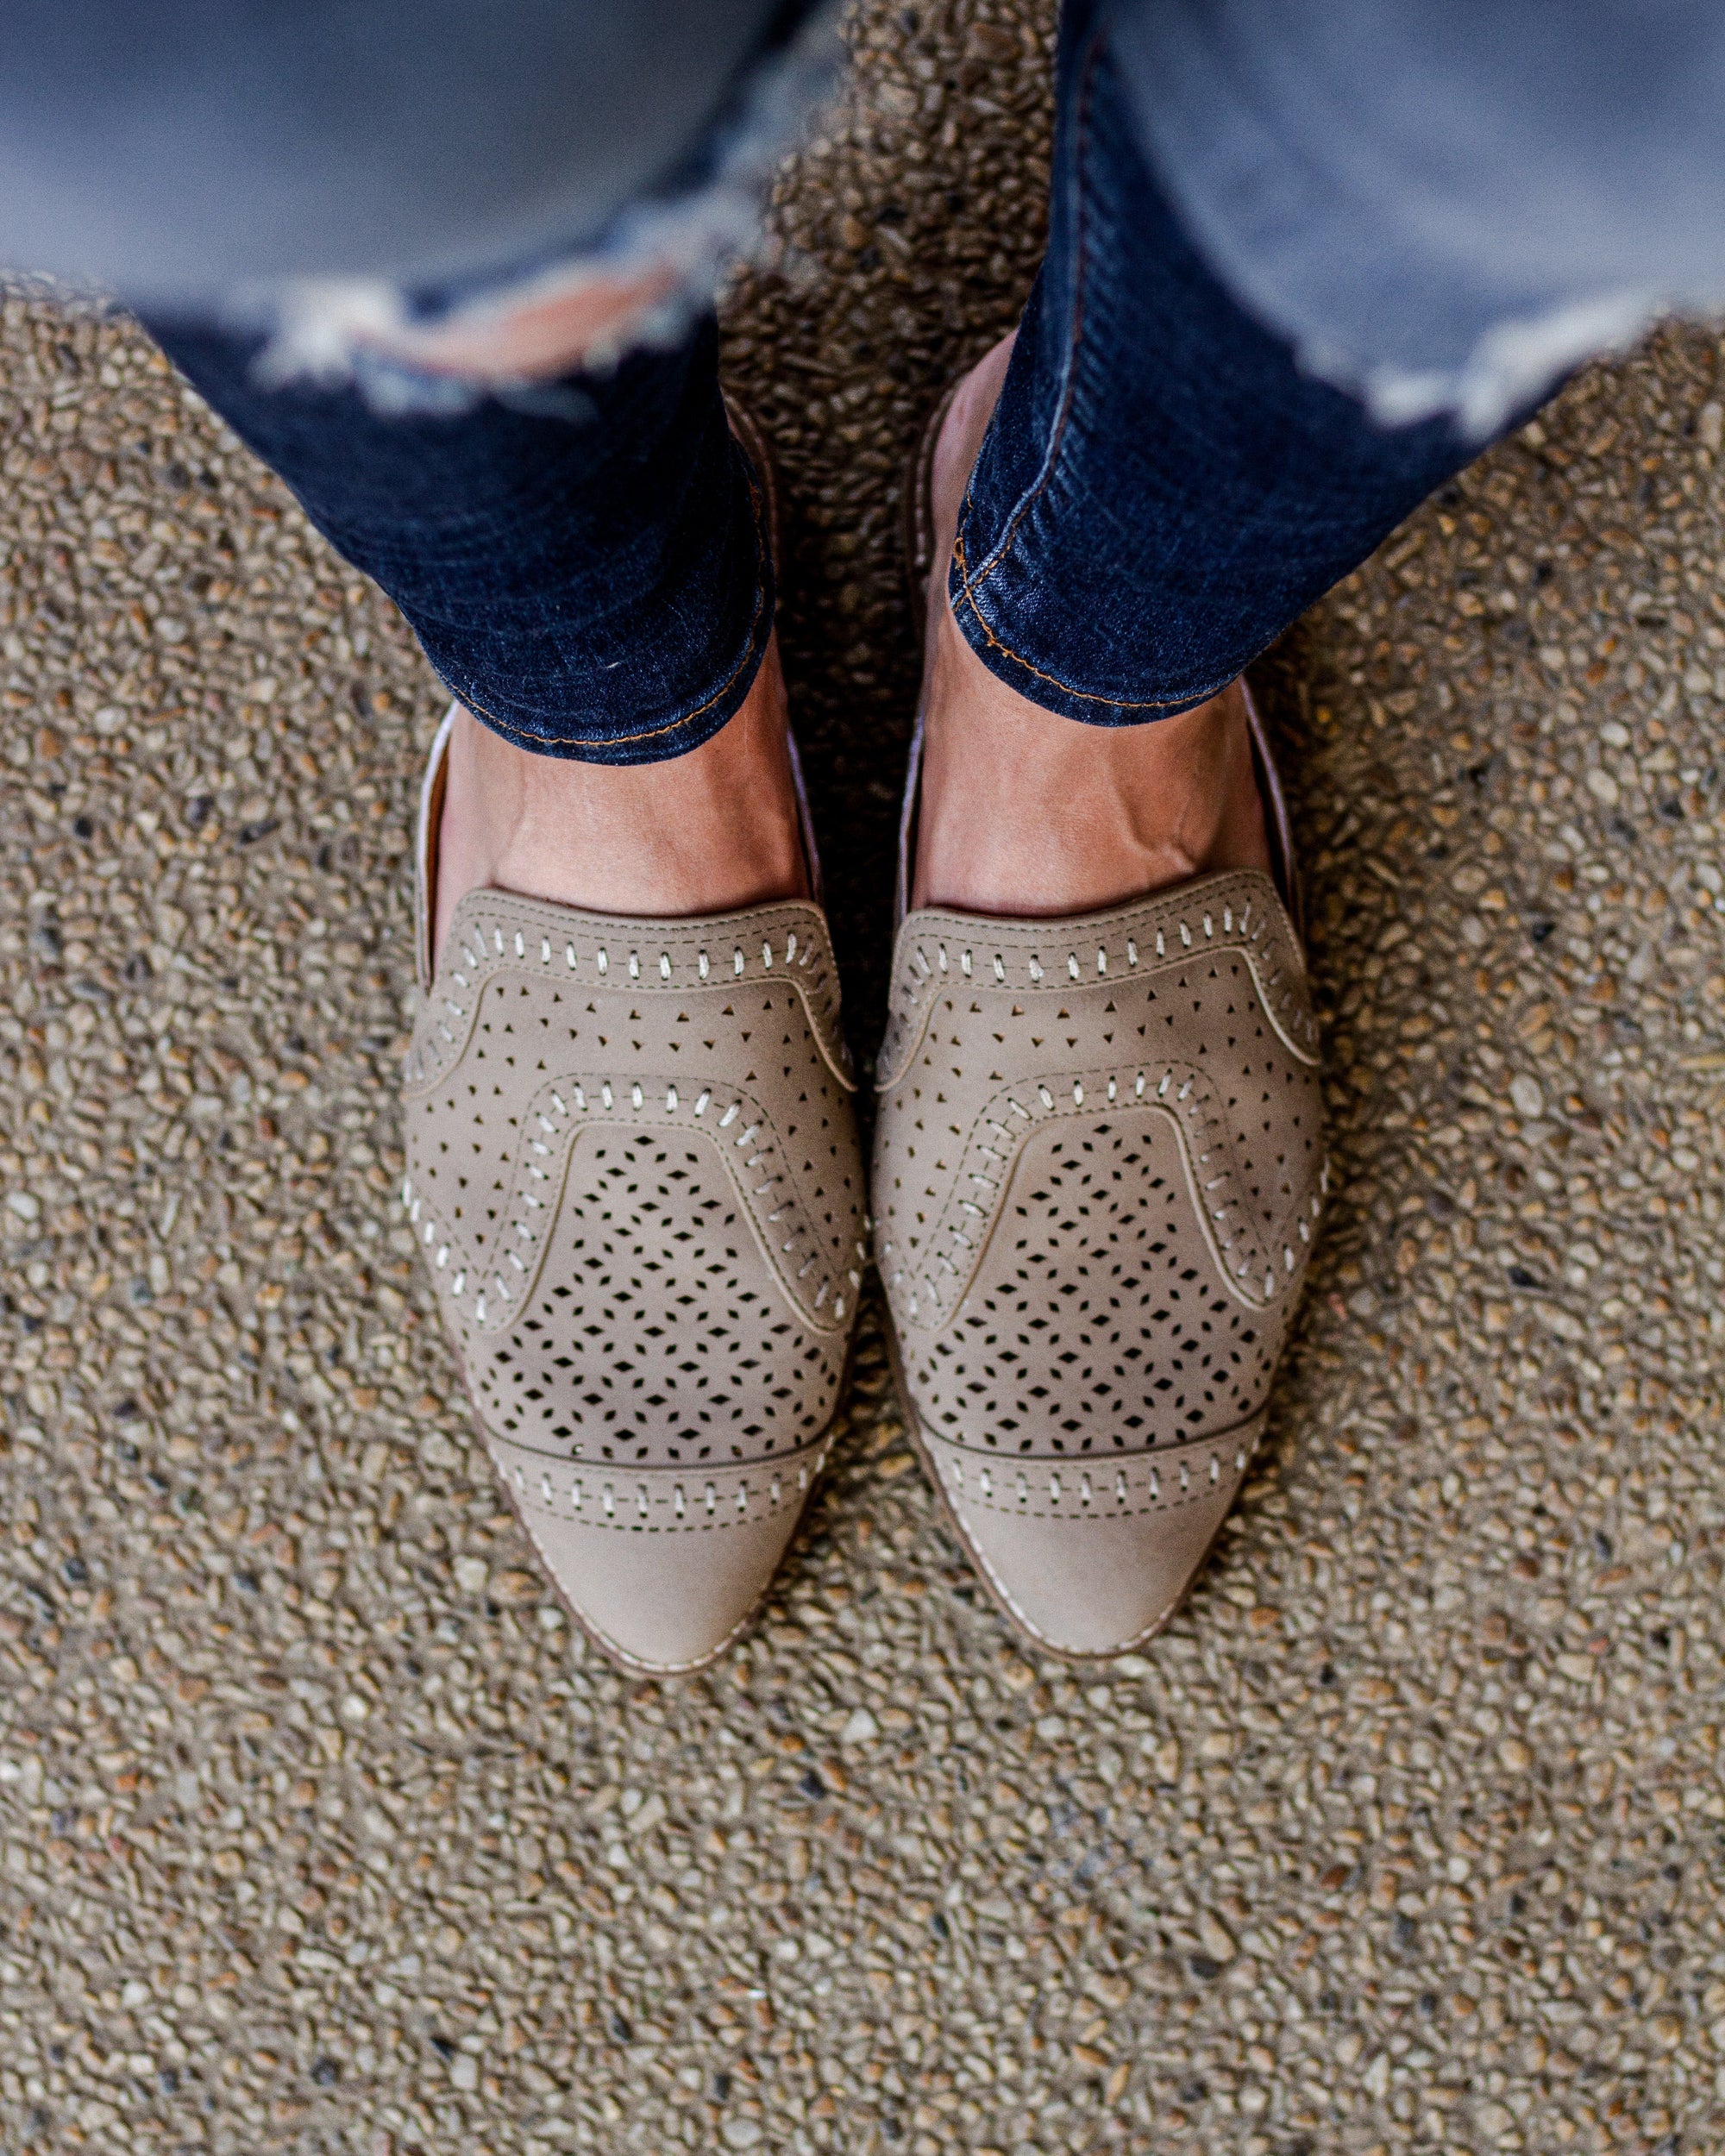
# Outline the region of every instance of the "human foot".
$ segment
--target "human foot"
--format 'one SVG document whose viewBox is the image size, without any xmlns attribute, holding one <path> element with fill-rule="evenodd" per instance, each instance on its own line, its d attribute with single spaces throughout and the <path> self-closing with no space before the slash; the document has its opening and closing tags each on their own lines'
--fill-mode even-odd
<svg viewBox="0 0 1725 2156">
<path fill-rule="evenodd" d="M 962 384 L 943 430 L 915 537 L 932 565 L 919 862 L 894 955 L 890 1021 L 879 1054 L 871 1208 L 898 1374 L 913 1435 L 957 1533 L 996 1603 L 1037 1648 L 1081 1658 L 1113 1657 L 1150 1639 L 1177 1609 L 1233 1501 L 1265 1426 L 1269 1386 L 1294 1315 L 1325 1188 L 1315 1026 L 1297 935 L 1270 865 L 1247 698 L 1237 686 L 1192 714 L 1135 728 L 1098 729 L 1045 713 L 995 680 L 969 650 L 945 603 L 944 574 L 962 494 L 1007 367 L 1003 345 Z M 1264 780 L 1278 828 L 1284 818 L 1266 752 Z"/>
<path fill-rule="evenodd" d="M 991 914 L 1060 916 L 1102 908 L 1215 870 L 1270 866 L 1243 692 L 1238 682 L 1194 711 L 1145 725 L 1107 727 L 1074 722 L 1032 703 L 988 671 L 960 631 L 946 595 L 946 574 L 965 489 L 1006 374 L 1013 337 L 996 345 L 960 384 L 944 417 L 932 460 L 932 550 L 923 695 L 924 749 L 912 903 Z"/>
<path fill-rule="evenodd" d="M 647 917 L 702 915 L 810 894 L 790 751 L 785 686 L 775 636 L 742 707 L 719 733 L 697 749 L 665 761 L 632 766 L 600 765 L 530 753 L 503 739 L 462 710 L 452 732 L 438 848 L 434 950 L 441 951 L 457 904 L 468 891 L 492 887 L 599 912 Z"/>
<path fill-rule="evenodd" d="M 827 1451 L 865 1263 L 863 1186 L 831 939 L 820 906 L 800 895 L 677 917 L 662 910 L 678 874 L 689 875 L 710 906 L 723 886 L 670 847 L 649 914 L 620 912 L 615 876 L 593 910 L 480 884 L 456 902 L 434 977 L 424 908 L 438 878 L 429 814 L 418 848 L 416 933 L 423 992 L 404 1072 L 407 1164 L 402 1199 L 502 1482 L 572 1614 L 602 1649 L 630 1669 L 665 1677 L 703 1665 L 735 1637 L 766 1591 Z M 530 874 L 531 849 L 500 855 L 516 882 L 568 884 L 597 873 L 553 842 Z M 649 855 L 636 833 L 600 826 L 627 874 L 640 877 Z M 454 718 L 435 746 L 421 798 L 441 799 Z M 741 844 L 725 857 L 732 884 L 763 871 Z M 709 816 L 714 786 L 694 802 Z"/>
</svg>

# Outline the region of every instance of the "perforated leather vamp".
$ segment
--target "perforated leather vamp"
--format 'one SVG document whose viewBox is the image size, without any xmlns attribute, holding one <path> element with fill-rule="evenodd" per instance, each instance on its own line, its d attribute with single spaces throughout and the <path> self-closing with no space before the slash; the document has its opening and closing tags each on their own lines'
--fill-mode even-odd
<svg viewBox="0 0 1725 2156">
<path fill-rule="evenodd" d="M 638 1668 L 695 1667 L 734 1633 L 764 1590 L 821 1460 L 845 1364 L 864 1261 L 862 1177 L 831 943 L 819 906 L 789 903 L 700 921 L 627 921 L 484 891 L 461 899 L 406 1063 L 407 1208 L 499 1470 L 567 1601 L 602 1645 Z"/>
<path fill-rule="evenodd" d="M 1155 1630 L 1178 1601 L 1233 1497 L 1262 1430 L 1270 1384 L 1292 1319 L 1325 1188 L 1315 1031 L 1300 947 L 1270 878 L 1245 871 L 1209 877 L 1128 906 L 1063 921 L 994 919 L 927 910 L 909 915 L 898 934 L 890 1021 L 879 1065 L 880 1107 L 873 1180 L 877 1256 L 891 1309 L 902 1382 L 931 1468 L 985 1577 L 1012 1615 L 1042 1643 L 1074 1654 L 1115 1653 Z"/>
</svg>

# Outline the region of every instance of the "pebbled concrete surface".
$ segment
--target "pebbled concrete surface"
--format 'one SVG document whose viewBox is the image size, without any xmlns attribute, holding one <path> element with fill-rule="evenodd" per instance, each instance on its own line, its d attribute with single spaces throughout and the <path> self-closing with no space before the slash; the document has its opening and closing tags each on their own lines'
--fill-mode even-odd
<svg viewBox="0 0 1725 2156">
<path fill-rule="evenodd" d="M 1688 332 L 1578 381 L 1548 415 L 1424 511 L 1264 669 L 1301 810 L 1339 1188 L 1264 1460 L 1186 1614 L 1151 1651 L 1090 1680 L 1024 1658 L 975 1594 L 906 1449 L 870 1319 L 840 1458 L 762 1626 L 718 1674 L 671 1689 L 621 1681 L 572 1642 L 489 1479 L 391 1199 L 400 1163 L 392 1082 L 411 991 L 405 833 L 437 693 L 398 626 L 131 334 L 9 301 L 0 348 L 0 2150 L 110 2152 L 1711 2152 L 1725 2142 L 1721 1420 L 1725 945 L 1720 929 L 1725 533 L 1717 342 Z M 897 580 L 895 478 L 924 407 L 952 366 L 1009 323 L 1035 260 L 1047 26 L 1018 6 L 887 9 L 859 14 L 865 73 L 781 192 L 787 260 L 736 296 L 731 360 L 776 426 L 794 511 L 788 650 L 865 1048 L 885 975 L 892 820 L 913 673 Z"/>
</svg>

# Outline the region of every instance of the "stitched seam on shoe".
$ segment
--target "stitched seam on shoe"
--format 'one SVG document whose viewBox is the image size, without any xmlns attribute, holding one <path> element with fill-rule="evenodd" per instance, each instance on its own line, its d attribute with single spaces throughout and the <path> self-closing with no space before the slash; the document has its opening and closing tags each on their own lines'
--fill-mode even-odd
<svg viewBox="0 0 1725 2156">
<path fill-rule="evenodd" d="M 1314 1069 L 1319 1063 L 1316 1021 L 1310 1010 L 1305 968 L 1296 962 L 1290 971 L 1294 986 L 1282 995 L 1281 1004 L 1296 1004 L 1312 1036 L 1309 1045 L 1295 1040 L 1270 995 L 1289 956 L 1297 960 L 1298 947 L 1273 881 L 1258 871 L 1212 878 L 1147 899 L 1141 908 L 1110 917 L 1107 929 L 1090 927 L 1088 916 L 1046 919 L 952 917 L 951 939 L 972 952 L 994 946 L 1024 958 L 1026 946 L 1044 949 L 1087 933 L 1118 952 L 1138 936 L 1147 943 L 1157 930 L 1231 904 L 1234 892 L 1245 890 L 1250 906 L 1266 892 L 1273 901 L 1268 918 L 1282 925 L 1271 942 L 1279 962 L 1276 975 L 1267 981 L 1252 955 L 1255 939 L 1233 928 L 1208 943 L 1208 950 L 1237 950 L 1248 957 L 1265 1018 L 1298 1062 Z M 938 946 L 947 939 L 926 916 L 913 933 L 909 920 L 900 925 L 894 952 L 891 1006 L 877 1062 L 876 1092 L 884 1095 L 901 1083 L 926 1030 L 938 981 L 932 969 L 919 979 L 913 970 L 913 957 L 926 939 Z M 1070 983 L 1063 978 L 1007 983 L 974 982 L 987 992 L 1037 995 L 1070 992 Z M 1123 979 L 1145 979 L 1187 961 L 1164 956 L 1132 963 L 1128 957 L 1120 974 Z"/>
<path fill-rule="evenodd" d="M 1276 1294 L 1249 1295 L 1232 1270 L 1204 1202 L 1197 1157 L 1172 1107 L 1147 1093 L 1098 1105 L 1092 1100 L 1074 1103 L 1068 1091 L 1075 1081 L 1106 1087 L 1108 1079 L 1157 1071 L 1182 1075 L 1207 1099 L 1206 1132 L 1233 1157 L 1233 1148 L 1221 1116 L 1220 1090 L 1210 1075 L 1182 1059 L 1147 1059 L 1145 1063 L 1077 1072 L 1051 1072 L 1001 1088 L 980 1108 L 966 1134 L 929 1243 L 946 1232 L 979 1131 L 987 1124 L 1007 1128 L 996 1110 L 1004 1104 L 1011 1112 L 1013 1094 L 1063 1087 L 1055 1106 L 1037 1100 L 998 1177 L 998 1189 L 968 1265 L 943 1288 L 936 1282 L 932 1253 L 908 1274 L 913 1288 L 925 1290 L 941 1313 L 932 1327 L 900 1312 L 907 1297 L 904 1289 L 893 1286 L 890 1269 L 881 1266 L 898 1320 L 907 1335 L 937 1336 L 950 1325 L 971 1288 L 1005 1213 L 1007 1200 L 1026 1143 L 1037 1127 L 1079 1119 L 1093 1123 L 1131 1111 L 1152 1111 L 1173 1128 L 1187 1177 L 1189 1195 L 1219 1278 L 1236 1300 L 1258 1315 L 1269 1314 L 1283 1299 L 1285 1289 L 1303 1276 L 1305 1258 L 1284 1282 L 1276 1273 L 1262 1234 L 1242 1213 L 1241 1232 L 1256 1244 L 1257 1274 L 1267 1271 L 1278 1279 Z"/>
<path fill-rule="evenodd" d="M 525 1451 L 507 1437 L 492 1440 L 492 1459 L 512 1501 L 524 1514 L 598 1532 L 671 1535 L 758 1525 L 764 1520 L 801 1511 L 831 1454 L 831 1439 L 825 1436 L 810 1446 L 743 1463 L 635 1464 L 530 1456 L 543 1462 L 538 1472 L 540 1485 L 550 1485 L 554 1471 L 564 1487 L 561 1507 L 529 1481 L 533 1470 L 499 1457 L 499 1448 Z M 656 1482 L 662 1489 L 648 1501 L 652 1507 L 677 1512 L 677 1518 L 658 1522 L 640 1511 L 640 1501 Z M 714 1490 L 711 1509 L 705 1500 L 707 1489 Z"/>
<path fill-rule="evenodd" d="M 919 1408 L 919 1436 L 932 1461 L 941 1455 L 960 1455 L 967 1470 L 986 1468 L 995 1476 L 1050 1471 L 1095 1476 L 1114 1471 L 1177 1472 L 1182 1463 L 1207 1451 L 1214 1453 L 1230 1447 L 1246 1452 L 1243 1472 L 1263 1439 L 1270 1406 L 1267 1400 L 1243 1419 L 1202 1434 L 1102 1451 L 1052 1453 L 1045 1451 L 1020 1453 L 982 1446 L 954 1436 L 932 1432 Z"/>
<path fill-rule="evenodd" d="M 957 1476 L 944 1476 L 951 1505 L 988 1511 L 1000 1516 L 1093 1526 L 1176 1511 L 1200 1501 L 1214 1501 L 1226 1482 L 1230 1504 L 1261 1442 L 1267 1413 L 1262 1407 L 1246 1421 L 1204 1438 L 1121 1454 L 1050 1456 L 995 1455 L 947 1439 L 936 1440 L 948 1454 L 961 1454 L 979 1482 L 983 1469 L 1004 1484 L 1024 1481 L 1026 1492 L 1014 1502 L 1005 1489 L 997 1495 L 971 1489 L 962 1464 Z M 1045 1483 L 1044 1470 L 1080 1481 L 1104 1477 L 1109 1469 L 1140 1470 L 1154 1486 L 1164 1474 L 1186 1476 L 1186 1484 L 1162 1495 L 1153 1486 L 1146 1501 L 1128 1504 L 1103 1494 L 1068 1502 L 1029 1494 L 1032 1474 Z M 1187 1463 L 1214 1467 L 1218 1458 L 1232 1450 L 1233 1457 L 1225 1470 L 1207 1480 L 1191 1476 Z"/>
<path fill-rule="evenodd" d="M 442 1028 L 443 1044 L 438 1045 L 439 1012 L 452 969 L 447 962 L 440 969 L 420 1014 L 404 1075 L 404 1096 L 412 1101 L 436 1086 L 457 1066 L 470 1044 L 485 990 L 496 978 L 511 974 L 544 980 L 544 965 L 486 949 L 486 926 L 572 944 L 576 932 L 597 949 L 656 943 L 681 943 L 722 953 L 727 935 L 737 947 L 752 934 L 776 935 L 791 912 L 652 923 L 620 919 L 603 946 L 585 918 L 577 931 L 562 909 L 552 908 L 550 920 L 536 909 L 513 910 L 490 893 L 469 908 L 470 895 L 459 902 L 445 949 L 459 951 L 469 930 L 480 939 L 484 968 L 469 982 L 459 1032 Z M 811 942 L 819 983 L 831 983 L 830 992 L 818 998 L 799 965 L 762 968 L 758 977 L 795 987 L 807 1027 L 825 1067 L 847 1096 L 857 1090 L 839 1021 L 841 1001 L 837 968 L 824 911 L 806 902 L 794 912 L 799 923 L 812 918 L 820 931 L 819 943 Z M 645 975 L 628 982 L 628 994 L 688 996 L 721 985 L 716 978 L 695 982 Z M 606 981 L 599 984 L 611 993 L 625 993 Z M 593 983 L 582 977 L 583 992 L 593 992 Z"/>
<path fill-rule="evenodd" d="M 485 1257 L 480 1257 L 429 1197 L 417 1196 L 423 1219 L 436 1232 L 418 1238 L 426 1250 L 442 1240 L 462 1275 L 483 1273 L 496 1282 L 508 1234 L 523 1220 L 529 1164 L 521 1154 L 527 1131 L 556 1097 L 574 1096 L 559 1116 L 569 1127 L 561 1134 L 555 1194 L 548 1190 L 543 1231 L 535 1238 L 533 1261 L 499 1294 L 477 1280 L 461 1293 L 468 1308 L 455 1307 L 453 1322 L 479 1342 L 492 1340 L 518 1323 L 533 1294 L 567 1198 L 567 1179 L 575 1143 L 584 1130 L 674 1131 L 681 1136 L 708 1138 L 727 1174 L 756 1250 L 798 1322 L 819 1340 L 841 1337 L 855 1317 L 858 1291 L 848 1280 L 842 1258 L 835 1265 L 791 1166 L 791 1151 L 770 1114 L 755 1096 L 733 1085 L 641 1073 L 616 1076 L 583 1072 L 554 1075 L 538 1087 L 524 1108 L 522 1133 L 511 1151 L 510 1183 Z M 780 1207 L 798 1216 L 790 1238 L 763 1233 L 760 1195 L 745 1177 L 731 1148 L 717 1140 L 718 1117 L 734 1105 L 742 1123 L 753 1119 L 770 1138 L 791 1188 Z M 828 1315 L 805 1300 L 776 1244 L 806 1238 L 819 1253 L 829 1291 L 844 1280 Z M 681 1087 L 698 1099 L 704 1089 L 712 1101 L 712 1119 L 683 1107 Z M 633 1113 L 618 1105 L 634 1090 L 643 1097 Z M 668 1087 L 676 1093 L 678 1106 L 669 1111 L 662 1104 Z M 455 1277 L 456 1264 L 443 1263 L 435 1271 Z M 458 1303 L 451 1288 L 438 1282 L 451 1304 Z M 655 1106 L 647 1106 L 648 1086 L 656 1088 Z M 479 1304 L 499 1304 L 480 1318 Z"/>
<path fill-rule="evenodd" d="M 893 1031 L 901 1022 L 896 1011 L 889 1019 L 888 1033 L 880 1054 L 880 1063 L 890 1068 L 885 1080 L 877 1079 L 876 1093 L 886 1095 L 901 1083 L 923 1042 L 938 997 L 932 995 L 915 1001 L 919 1021 L 913 1034 L 905 1024 L 906 1038 L 901 1048 Z M 1314 1072 L 1319 1068 L 1320 1058 L 1315 1048 L 1305 1048 L 1293 1038 L 1272 1001 L 1272 983 L 1267 983 L 1249 945 L 1230 937 L 1211 945 L 1213 954 L 1229 950 L 1243 957 L 1252 977 L 1254 987 L 1264 1019 L 1298 1064 Z M 1026 996 L 1070 993 L 1071 982 L 1063 979 L 1019 985 L 1010 992 Z M 1149 980 L 1162 973 L 1185 969 L 1184 962 L 1174 961 L 1139 966 L 1127 979 Z M 914 997 L 919 985 L 913 981 L 908 984 Z M 1022 1081 L 1034 1084 L 1033 1077 Z"/>
</svg>

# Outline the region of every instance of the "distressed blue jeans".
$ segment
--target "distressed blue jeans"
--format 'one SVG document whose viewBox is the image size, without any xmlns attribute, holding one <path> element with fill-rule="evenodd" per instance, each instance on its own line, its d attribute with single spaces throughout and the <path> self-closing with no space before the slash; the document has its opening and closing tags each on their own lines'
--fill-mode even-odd
<svg viewBox="0 0 1725 2156">
<path fill-rule="evenodd" d="M 1050 240 L 1004 387 L 965 501 L 949 587 L 960 627 L 986 666 L 1035 704 L 1088 724 L 1136 724 L 1189 707 L 1219 691 L 1477 448 L 1447 414 L 1400 426 L 1380 424 L 1355 397 L 1302 369 L 1289 341 L 1243 307 L 1206 263 L 1152 169 L 1108 8 L 1099 0 L 1068 0 L 1061 28 Z M 332 545 L 391 593 L 451 691 L 498 733 L 536 752 L 595 761 L 648 762 L 691 750 L 721 728 L 747 695 L 772 627 L 775 591 L 758 478 L 725 423 L 712 317 L 702 311 L 680 342 L 519 397 L 484 398 L 449 413 L 380 411 L 356 387 L 261 386 L 253 364 L 258 341 L 158 316 L 150 324 L 171 357 L 244 440 L 282 476 Z"/>
<path fill-rule="evenodd" d="M 758 481 L 724 425 L 709 298 L 727 252 L 745 244 L 776 156 L 839 66 L 838 0 L 323 0 L 310 8 L 154 0 L 146 27 L 124 0 L 13 0 L 0 83 L 0 261 L 124 298 L 232 425 L 285 479 L 336 547 L 392 593 L 448 685 L 500 734 L 549 755 L 626 762 L 678 755 L 720 728 L 745 695 L 769 637 L 774 605 Z M 1050 245 L 965 508 L 950 590 L 962 629 L 986 664 L 1031 699 L 1087 723 L 1138 724 L 1201 699 L 1232 676 L 1442 479 L 1585 356 L 1622 347 L 1659 316 L 1725 310 L 1725 11 L 1704 0 L 1063 0 Z M 380 328 L 440 324 L 506 295 L 668 262 L 676 273 L 649 350 L 522 398 L 451 393 L 450 383 L 368 382 Z"/>
</svg>

